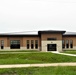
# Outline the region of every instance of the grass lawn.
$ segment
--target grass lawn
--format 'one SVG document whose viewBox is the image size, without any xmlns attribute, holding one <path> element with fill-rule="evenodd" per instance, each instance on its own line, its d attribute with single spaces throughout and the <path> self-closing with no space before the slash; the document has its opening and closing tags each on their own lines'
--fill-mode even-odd
<svg viewBox="0 0 76 75">
<path fill-rule="evenodd" d="M 0 54 L 0 64 L 28 64 L 41 63 L 51 63 L 64 62 L 76 62 L 76 57 L 63 55 L 55 54 L 54 54 L 50 52 L 39 52 L 41 53 L 37 52 L 38 53 L 31 52 L 33 53 L 20 53 L 10 54 L 12 53 L 6 54 Z"/>
<path fill-rule="evenodd" d="M 0 75 L 76 75 L 76 66 L 72 67 L 68 66 L 64 67 L 57 66 L 59 67 L 39 67 L 41 68 L 37 67 L 25 68 L 19 68 L 5 69 L 0 69 Z"/>
<path fill-rule="evenodd" d="M 76 54 L 76 50 L 65 50 L 64 53 L 75 54 Z"/>
</svg>

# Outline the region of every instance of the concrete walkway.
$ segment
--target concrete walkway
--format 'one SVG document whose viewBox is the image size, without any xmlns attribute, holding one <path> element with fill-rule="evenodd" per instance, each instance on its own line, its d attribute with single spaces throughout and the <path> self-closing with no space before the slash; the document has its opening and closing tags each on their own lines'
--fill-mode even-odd
<svg viewBox="0 0 76 75">
<path fill-rule="evenodd" d="M 43 67 L 56 66 L 76 66 L 76 62 L 74 63 L 54 63 L 42 64 L 19 64 L 7 65 L 0 65 L 0 68 L 16 68 L 29 67 Z"/>
<path fill-rule="evenodd" d="M 23 54 L 26 53 L 43 53 L 41 52 L 1 52 L 0 54 L 12 54 L 23 53 Z"/>
<path fill-rule="evenodd" d="M 70 56 L 75 56 L 76 58 L 76 54 L 71 54 L 65 53 L 53 52 L 51 53 L 60 54 Z"/>
<path fill-rule="evenodd" d="M 1 52 L 0 54 L 12 54 L 23 53 L 45 53 L 43 52 Z M 52 53 L 65 55 L 70 56 L 75 56 L 76 58 L 76 54 L 72 54 L 64 53 L 60 53 L 56 51 L 51 51 Z"/>
</svg>

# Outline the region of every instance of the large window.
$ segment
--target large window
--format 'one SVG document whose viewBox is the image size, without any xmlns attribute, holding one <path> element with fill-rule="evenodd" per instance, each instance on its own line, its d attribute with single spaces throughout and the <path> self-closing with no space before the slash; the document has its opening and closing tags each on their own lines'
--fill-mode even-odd
<svg viewBox="0 0 76 75">
<path fill-rule="evenodd" d="M 73 40 L 70 40 L 70 48 L 73 48 Z"/>
<path fill-rule="evenodd" d="M 38 49 L 38 40 L 35 40 L 35 49 Z"/>
<path fill-rule="evenodd" d="M 38 49 L 38 40 L 27 40 L 26 43 L 27 49 L 30 49 L 31 46 L 31 49 L 34 49 L 35 46 L 35 49 Z"/>
<path fill-rule="evenodd" d="M 31 49 L 34 49 L 34 40 L 31 40 Z"/>
<path fill-rule="evenodd" d="M 10 48 L 13 49 L 20 49 L 20 40 L 11 40 L 10 43 Z"/>
<path fill-rule="evenodd" d="M 69 48 L 69 40 L 66 40 L 66 48 Z"/>
<path fill-rule="evenodd" d="M 47 40 L 58 40 L 55 38 L 47 38 Z"/>
<path fill-rule="evenodd" d="M 29 49 L 29 45 L 30 43 L 28 39 L 26 43 L 27 43 L 27 49 Z"/>
<path fill-rule="evenodd" d="M 4 49 L 4 40 L 1 40 L 1 49 Z"/>
<path fill-rule="evenodd" d="M 65 40 L 62 40 L 62 48 L 65 48 Z"/>
</svg>

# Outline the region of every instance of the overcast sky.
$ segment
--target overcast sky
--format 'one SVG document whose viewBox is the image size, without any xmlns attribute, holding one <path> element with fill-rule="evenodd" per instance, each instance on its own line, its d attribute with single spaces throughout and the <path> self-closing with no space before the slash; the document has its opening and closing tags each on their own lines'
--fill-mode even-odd
<svg viewBox="0 0 76 75">
<path fill-rule="evenodd" d="M 60 30 L 73 31 L 71 32 L 76 31 L 76 0 L 0 0 L 0 32 L 11 32 L 26 31 L 30 31 L 45 30 L 45 29 L 48 30 Z"/>
</svg>

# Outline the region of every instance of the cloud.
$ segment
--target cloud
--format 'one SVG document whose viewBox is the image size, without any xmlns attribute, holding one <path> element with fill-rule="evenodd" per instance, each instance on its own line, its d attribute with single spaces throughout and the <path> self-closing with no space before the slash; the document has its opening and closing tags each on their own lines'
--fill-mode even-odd
<svg viewBox="0 0 76 75">
<path fill-rule="evenodd" d="M 19 31 L 37 30 L 48 29 L 46 30 L 51 29 L 57 29 L 60 30 L 58 29 L 62 30 L 60 29 L 71 31 L 75 31 L 76 25 L 76 8 L 75 10 L 76 5 L 76 1 L 74 0 L 11 0 L 13 1 L 9 0 L 1 0 L 0 3 L 0 27 L 1 25 L 0 30 L 0 32 L 4 32 Z"/>
</svg>

